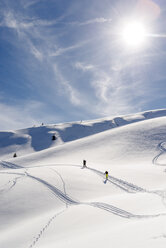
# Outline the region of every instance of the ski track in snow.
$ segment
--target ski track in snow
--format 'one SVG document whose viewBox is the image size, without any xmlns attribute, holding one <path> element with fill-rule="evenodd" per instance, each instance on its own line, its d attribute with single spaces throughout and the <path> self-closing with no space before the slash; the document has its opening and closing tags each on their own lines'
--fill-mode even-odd
<svg viewBox="0 0 166 248">
<path fill-rule="evenodd" d="M 1 164 L 3 168 L 13 169 L 17 169 L 24 168 L 24 167 L 19 166 L 13 163 L 4 161 L 1 161 L 0 164 Z"/>
<path fill-rule="evenodd" d="M 152 163 L 155 165 L 162 166 L 166 166 L 166 164 L 162 164 L 158 163 L 158 161 L 159 157 L 165 153 L 166 153 L 166 148 L 163 146 L 166 145 L 166 142 L 162 142 L 160 143 L 159 143 L 157 147 L 160 151 L 160 153 L 156 156 L 153 158 Z"/>
<path fill-rule="evenodd" d="M 109 179 L 108 181 L 124 191 L 126 191 L 128 193 L 134 193 L 143 192 L 147 192 L 151 193 L 152 192 L 148 191 L 147 190 L 133 184 L 123 180 L 109 175 Z M 89 167 L 83 168 L 83 167 L 79 165 L 69 164 L 45 164 L 47 165 L 42 165 L 41 167 L 46 167 L 51 166 L 55 167 L 56 166 L 75 167 L 83 169 L 88 169 L 95 173 L 101 177 L 104 178 L 104 174 L 103 172 L 93 168 Z M 36 166 L 36 167 L 40 167 L 40 166 Z M 30 168 L 29 166 L 28 168 Z"/>
<path fill-rule="evenodd" d="M 70 205 L 87 205 L 91 206 L 108 211 L 121 217 L 130 218 L 144 218 L 155 217 L 163 215 L 166 215 L 166 213 L 157 214 L 151 215 L 138 215 L 130 213 L 116 207 L 105 203 L 99 202 L 92 202 L 90 203 L 82 202 L 73 199 L 66 194 L 64 193 L 56 187 L 50 184 L 46 181 L 40 178 L 33 176 L 26 172 L 27 177 L 31 178 L 33 180 L 37 181 L 42 184 L 48 189 L 57 197 L 64 203 L 68 203 Z M 8 174 L 17 174 L 17 173 L 9 172 L 2 172 L 3 174 L 7 173 Z M 18 173 L 20 175 L 26 175 L 24 174 Z M 124 212 L 123 213 L 123 214 L 120 213 Z"/>
<path fill-rule="evenodd" d="M 5 184 L 2 186 L 0 187 L 3 189 L 0 189 L 0 193 L 5 193 L 9 191 L 16 185 L 17 181 L 23 177 L 23 175 L 22 175 L 18 177 L 13 178 L 15 179 L 10 180 Z"/>
<path fill-rule="evenodd" d="M 149 215 L 140 215 L 134 214 L 106 203 L 100 202 L 91 202 L 87 203 L 72 199 L 71 197 L 67 195 L 66 190 L 65 182 L 62 177 L 60 173 L 56 170 L 51 168 L 61 179 L 63 186 L 63 192 L 56 187 L 44 180 L 38 177 L 32 175 L 27 172 L 28 168 L 26 168 L 12 164 L 7 162 L 3 162 L 3 167 L 9 169 L 17 169 L 24 168 L 25 172 L 24 173 L 14 172 L 0 172 L 2 174 L 13 174 L 18 175 L 21 177 L 16 177 L 14 182 L 13 183 L 12 187 L 13 187 L 18 179 L 23 176 L 27 176 L 33 180 L 37 181 L 43 185 L 52 193 L 57 197 L 65 204 L 66 204 L 66 208 L 58 213 L 57 213 L 50 218 L 46 224 L 40 231 L 36 237 L 34 237 L 34 240 L 29 247 L 30 248 L 34 247 L 41 237 L 46 230 L 50 225 L 56 218 L 67 210 L 68 206 L 75 205 L 84 205 L 97 208 L 103 210 L 120 217 L 131 219 L 136 219 L 151 218 L 155 217 L 164 216 L 166 215 L 166 213 L 155 214 Z M 165 195 L 164 193 L 164 195 L 156 191 L 151 192 L 146 190 L 131 183 L 125 181 L 121 179 L 116 178 L 112 176 L 109 176 L 108 182 L 113 184 L 125 191 L 129 193 L 143 192 L 154 193 L 155 193 L 162 197 L 164 203 Z M 98 175 L 103 178 L 104 177 L 104 173 L 98 170 L 91 168 L 87 167 L 86 169 L 90 170 Z"/>
<path fill-rule="evenodd" d="M 109 178 L 108 181 L 109 182 L 115 185 L 125 191 L 129 193 L 145 192 L 146 192 L 148 191 L 140 187 L 128 182 L 121 179 L 119 179 L 109 175 L 108 178 Z M 88 167 L 86 168 L 92 171 L 97 174 L 103 178 L 104 174 L 104 173 L 98 170 Z"/>
<path fill-rule="evenodd" d="M 66 189 L 66 185 L 64 180 L 63 179 L 63 178 L 59 172 L 52 168 L 50 169 L 55 172 L 60 178 L 62 182 L 63 186 L 64 194 L 67 195 Z M 68 203 L 66 203 L 66 207 L 68 207 Z"/>
<path fill-rule="evenodd" d="M 26 173 L 28 177 L 33 179 L 34 180 L 39 182 L 45 186 L 45 187 L 51 191 L 51 193 L 52 193 L 62 201 L 62 202 L 67 203 L 70 205 L 76 205 L 80 204 L 80 202 L 76 200 L 74 200 L 68 196 L 68 195 L 64 193 L 56 187 L 52 185 L 46 181 L 38 177 L 33 176 L 30 174 L 26 172 Z"/>
<path fill-rule="evenodd" d="M 55 195 L 59 198 L 62 202 L 67 203 L 70 205 L 87 205 L 91 206 L 108 211 L 121 217 L 130 218 L 142 218 L 157 217 L 162 215 L 166 215 L 166 213 L 151 215 L 138 215 L 132 214 L 123 210 L 118 208 L 111 205 L 100 202 L 96 203 L 96 202 L 89 203 L 83 202 L 77 201 L 79 200 L 74 200 L 66 194 L 65 194 L 56 187 L 50 184 L 41 178 L 35 177 L 27 173 L 27 176 L 33 179 L 38 181 L 43 184 Z"/>
<path fill-rule="evenodd" d="M 128 193 L 136 193 L 140 192 L 149 193 L 155 194 L 161 197 L 162 199 L 163 204 L 166 206 L 165 199 L 166 201 L 166 191 L 157 191 L 159 190 L 154 191 L 150 191 L 136 185 L 115 177 L 109 175 L 109 179 L 107 180 L 110 184 L 111 183 L 122 190 Z M 96 169 L 89 167 L 84 168 L 87 169 L 88 169 L 100 176 L 100 177 L 105 178 L 105 176 L 103 172 Z M 51 168 L 54 171 L 58 174 L 62 181 L 65 194 L 66 194 L 65 183 L 61 175 L 56 170 Z M 67 165 L 65 164 L 61 165 L 60 163 L 60 166 L 69 166 L 78 167 L 82 169 L 83 169 L 82 166 L 78 165 Z M 4 165 L 4 167 L 11 168 L 11 163 L 5 162 Z M 12 165 L 12 169 L 15 168 L 26 168 L 13 164 Z M 57 166 L 59 165 L 52 164 L 48 164 L 45 166 Z M 164 142 L 159 144 L 159 147 L 161 147 Z M 161 154 L 161 153 L 153 159 L 154 161 L 155 159 L 155 158 L 160 156 Z M 166 148 L 165 151 L 166 153 Z M 27 167 L 26 169 L 28 169 Z M 68 204 L 67 202 L 66 204 Z"/>
<path fill-rule="evenodd" d="M 57 217 L 62 214 L 66 211 L 68 207 L 68 203 L 66 201 L 66 208 L 58 213 L 57 213 L 49 219 L 49 220 L 46 225 L 42 228 L 37 236 L 36 238 L 35 236 L 33 243 L 28 247 L 30 248 L 34 247 L 41 237 L 46 230 L 55 219 Z M 62 182 L 63 186 L 64 194 L 67 195 L 66 191 L 65 180 L 64 182 L 63 178 L 59 172 L 52 168 L 50 169 L 55 172 L 60 178 Z"/>
<path fill-rule="evenodd" d="M 165 152 L 166 154 L 166 148 L 164 147 L 166 144 L 165 140 L 164 142 L 160 142 L 157 147 L 160 152 L 158 155 L 153 158 L 152 162 L 154 165 L 161 166 L 166 166 L 166 164 L 162 164 L 158 163 L 158 161 L 159 157 L 163 155 Z M 166 190 L 158 190 L 153 192 L 158 195 L 162 198 L 162 202 L 165 207 L 166 207 Z"/>
<path fill-rule="evenodd" d="M 46 230 L 55 219 L 57 217 L 62 214 L 66 211 L 68 207 L 68 203 L 66 203 L 66 208 L 58 213 L 57 213 L 51 217 L 45 226 L 40 230 L 39 234 L 35 237 L 34 236 L 34 240 L 33 243 L 28 247 L 30 248 L 34 247 L 41 237 Z M 57 170 L 51 168 L 51 170 L 55 172 L 60 178 L 62 182 L 63 186 L 64 194 L 67 195 L 66 190 L 65 182 L 64 181 L 60 173 L 56 171 Z"/>
</svg>

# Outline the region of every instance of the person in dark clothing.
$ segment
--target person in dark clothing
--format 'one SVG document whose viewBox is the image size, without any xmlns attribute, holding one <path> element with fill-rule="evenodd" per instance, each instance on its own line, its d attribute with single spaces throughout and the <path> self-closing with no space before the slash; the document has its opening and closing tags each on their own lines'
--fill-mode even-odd
<svg viewBox="0 0 166 248">
<path fill-rule="evenodd" d="M 84 168 L 88 167 L 86 165 L 86 160 L 83 160 L 83 168 Z"/>
</svg>

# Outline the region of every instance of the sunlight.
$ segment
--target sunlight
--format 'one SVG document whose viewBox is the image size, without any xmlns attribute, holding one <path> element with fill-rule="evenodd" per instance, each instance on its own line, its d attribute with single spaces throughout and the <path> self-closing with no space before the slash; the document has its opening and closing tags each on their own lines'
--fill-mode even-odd
<svg viewBox="0 0 166 248">
<path fill-rule="evenodd" d="M 134 22 L 127 23 L 123 26 L 122 31 L 122 37 L 125 44 L 131 47 L 138 48 L 136 47 L 140 47 L 144 45 L 146 39 L 147 33 L 144 26 L 141 22 Z"/>
</svg>

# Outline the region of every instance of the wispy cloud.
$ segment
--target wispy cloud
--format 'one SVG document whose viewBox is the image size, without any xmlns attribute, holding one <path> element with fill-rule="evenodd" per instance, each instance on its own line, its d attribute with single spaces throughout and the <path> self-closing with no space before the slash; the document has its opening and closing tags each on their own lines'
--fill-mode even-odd
<svg viewBox="0 0 166 248">
<path fill-rule="evenodd" d="M 94 93 L 97 99 L 96 103 L 92 108 L 94 112 L 104 116 L 109 115 L 124 114 L 137 111 L 139 109 L 140 109 L 144 102 L 140 99 L 139 103 L 133 104 L 136 98 L 143 97 L 146 91 L 143 80 L 139 81 L 139 76 L 136 80 L 135 76 L 134 76 L 129 79 L 126 78 L 126 75 L 131 66 L 131 61 L 128 61 L 127 65 L 122 61 L 110 64 L 110 70 L 102 69 L 98 66 L 92 64 L 88 64 L 80 62 L 76 62 L 75 66 L 78 70 L 82 70 L 84 73 L 91 72 L 91 77 L 90 86 L 94 89 Z M 133 74 L 134 75 L 134 71 Z"/>
<path fill-rule="evenodd" d="M 101 17 L 100 18 L 96 18 L 88 20 L 87 21 L 78 23 L 80 26 L 85 25 L 93 24 L 100 23 L 108 23 L 112 22 L 112 19 L 108 19 Z"/>
<path fill-rule="evenodd" d="M 90 71 L 94 69 L 95 68 L 94 65 L 90 64 L 80 63 L 82 62 L 76 62 L 74 66 L 76 69 L 79 69 L 83 71 Z"/>
<path fill-rule="evenodd" d="M 83 41 L 85 42 L 81 42 L 71 46 L 63 48 L 59 48 L 54 52 L 53 50 L 50 54 L 50 56 L 55 57 L 63 55 L 65 53 L 78 49 L 82 47 L 88 43 L 88 41 Z"/>
<path fill-rule="evenodd" d="M 37 59 L 41 62 L 43 61 L 44 56 L 42 52 L 40 50 L 39 52 L 39 48 L 38 50 L 32 43 L 29 43 L 30 45 L 31 52 L 35 57 Z"/>
<path fill-rule="evenodd" d="M 22 3 L 24 8 L 28 8 L 42 1 L 43 0 L 27 0 L 29 1 L 25 0 L 22 0 Z"/>
<path fill-rule="evenodd" d="M 14 13 L 12 12 L 14 11 L 4 11 L 3 16 L 3 20 L 1 21 L 0 26 L 6 27 L 10 28 L 15 29 L 19 32 L 19 30 L 24 30 L 29 28 L 33 26 L 33 23 L 28 21 L 22 20 L 23 19 L 19 17 L 21 16 L 17 16 L 17 18 Z"/>
<path fill-rule="evenodd" d="M 68 25 L 78 26 L 82 26 L 94 24 L 98 24 L 111 23 L 112 21 L 113 20 L 109 18 L 97 17 L 99 18 L 90 19 L 86 20 L 81 22 L 81 21 L 65 22 L 62 21 L 58 23 L 62 23 Z"/>
<path fill-rule="evenodd" d="M 80 96 L 78 92 L 72 85 L 69 80 L 65 80 L 65 76 L 58 67 L 58 62 L 54 63 L 53 57 L 56 57 L 79 48 L 83 46 L 87 42 L 81 42 L 75 45 L 64 48 L 58 48 L 56 52 L 54 52 L 54 47 L 56 46 L 56 42 L 49 36 L 44 36 L 45 30 L 41 30 L 38 28 L 41 24 L 43 28 L 47 24 L 51 24 L 50 22 L 31 20 L 25 26 L 25 23 L 20 16 L 16 18 L 12 12 L 8 12 L 2 24 L 1 25 L 11 28 L 16 30 L 19 36 L 18 38 L 23 41 L 24 46 L 25 50 L 30 52 L 37 60 L 41 62 L 45 61 L 46 66 L 49 67 L 49 70 L 52 70 L 55 76 L 51 83 L 50 81 L 48 86 L 54 89 L 59 88 L 59 94 L 66 98 L 71 104 L 76 106 L 80 104 Z M 35 39 L 35 44 L 33 43 Z M 30 59 L 33 61 L 33 58 Z M 30 62 L 33 63 L 35 62 Z"/>
<path fill-rule="evenodd" d="M 44 27 L 56 25 L 59 22 L 56 20 L 45 20 L 37 18 L 26 18 L 22 15 L 21 14 L 17 15 L 11 10 L 5 10 L 3 13 L 3 19 L 0 23 L 1 28 L 2 27 L 6 27 L 8 28 L 15 29 L 17 32 L 26 31 L 36 27 Z"/>
<path fill-rule="evenodd" d="M 33 101 L 29 101 L 29 102 L 19 105 L 17 105 L 13 106 L 2 103 L 0 103 L 0 122 L 1 130 L 8 130 L 20 128 L 29 126 L 33 126 L 35 124 L 39 124 L 40 122 L 40 118 L 38 114 L 39 110 L 42 106 L 43 105 L 41 102 Z"/>
<path fill-rule="evenodd" d="M 102 17 L 93 19 L 91 19 L 84 21 L 80 22 L 76 21 L 70 22 L 60 20 L 64 18 L 62 17 L 61 17 L 56 20 L 50 20 L 52 21 L 36 19 L 34 22 L 35 25 L 48 26 L 56 25 L 61 24 L 63 24 L 67 26 L 67 25 L 78 26 L 83 26 L 93 24 L 98 24 L 111 23 L 112 21 L 112 19 L 107 19 Z"/>
<path fill-rule="evenodd" d="M 68 80 L 66 80 L 58 68 L 59 67 L 55 64 L 54 63 L 53 67 L 55 75 L 56 78 L 60 85 L 60 94 L 65 94 L 67 99 L 68 99 L 72 104 L 77 106 L 81 104 L 80 99 L 80 95 L 78 91 L 72 87 L 72 86 Z"/>
<path fill-rule="evenodd" d="M 78 13 L 73 15 L 73 9 L 67 10 L 62 13 L 57 12 L 55 16 L 62 16 L 58 18 L 50 20 L 50 16 L 44 19 L 40 15 L 40 8 L 37 9 L 37 4 L 41 2 L 43 8 L 45 3 L 48 8 L 49 1 L 41 0 L 21 0 L 24 9 L 13 9 L 13 7 L 5 9 L 2 16 L 0 26 L 6 27 L 8 33 L 7 38 L 11 36 L 16 40 L 9 39 L 8 42 L 12 43 L 13 48 L 15 46 L 22 56 L 21 64 L 20 68 L 26 71 L 27 82 L 31 84 L 32 89 L 38 89 L 37 94 L 38 99 L 42 96 L 43 103 L 47 98 L 47 104 L 54 108 L 55 100 L 56 98 L 57 109 L 69 108 L 71 112 L 79 112 L 79 119 L 82 111 L 86 119 L 86 114 L 93 114 L 97 116 L 128 113 L 133 112 L 139 108 L 142 103 L 141 100 L 134 103 L 134 101 L 140 94 L 144 95 L 144 91 L 140 93 L 142 87 L 143 79 L 140 84 L 140 78 L 136 75 L 133 76 L 133 68 L 132 61 L 123 55 L 120 50 L 118 55 L 115 39 L 106 28 L 112 23 L 112 18 L 105 18 L 104 12 L 91 15 L 89 14 L 83 15 L 78 18 Z M 19 119 L 20 113 L 24 109 L 17 106 L 13 109 L 6 105 L 5 108 L 8 114 L 6 118 L 10 117 L 18 123 L 12 124 L 15 126 L 20 123 L 24 124 L 24 120 Z M 35 120 L 39 118 L 35 116 L 34 111 L 30 112 L 28 104 L 22 104 L 26 110 L 27 119 L 25 119 L 27 123 L 35 122 Z M 42 114 L 43 104 L 35 107 Z M 57 1 L 51 1 L 53 5 Z M 38 10 L 35 17 L 35 9 Z M 12 111 L 16 114 L 10 115 Z M 36 4 L 35 8 L 30 8 Z M 91 16 L 96 16 L 96 18 L 91 18 Z M 0 115 L 0 120 L 2 120 L 2 115 Z M 17 55 L 13 60 L 17 59 Z M 4 119 L 6 124 L 8 121 Z"/>
</svg>

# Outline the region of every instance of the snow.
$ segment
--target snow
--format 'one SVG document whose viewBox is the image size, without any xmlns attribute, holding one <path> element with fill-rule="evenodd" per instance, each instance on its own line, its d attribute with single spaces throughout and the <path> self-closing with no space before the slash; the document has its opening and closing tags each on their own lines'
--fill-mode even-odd
<svg viewBox="0 0 166 248">
<path fill-rule="evenodd" d="M 52 125 L 45 125 L 20 130 L 0 132 L 0 193 L 1 197 L 0 206 L 0 248 L 31 248 L 35 247 L 42 248 L 51 247 L 64 248 L 69 247 L 76 248 L 93 247 L 97 248 L 106 245 L 118 248 L 165 248 L 166 234 L 166 173 L 165 169 L 166 161 L 166 110 L 155 110 L 131 115 L 69 123 L 64 123 Z M 87 161 L 87 168 L 82 167 L 83 158 Z M 107 169 L 109 177 L 106 182 L 104 173 Z M 52 135 L 56 135 L 56 141 L 52 140 Z M 12 157 L 16 151 L 17 157 Z"/>
</svg>

